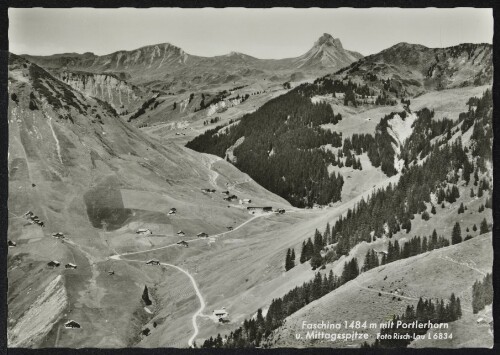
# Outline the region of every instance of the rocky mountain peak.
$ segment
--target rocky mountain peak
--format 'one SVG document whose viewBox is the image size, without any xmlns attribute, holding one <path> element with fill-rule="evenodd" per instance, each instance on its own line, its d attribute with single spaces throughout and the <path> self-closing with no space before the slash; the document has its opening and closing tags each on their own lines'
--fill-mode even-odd
<svg viewBox="0 0 500 355">
<path fill-rule="evenodd" d="M 341 43 L 340 39 L 336 38 L 334 38 L 331 34 L 325 33 L 315 42 L 315 47 L 320 47 L 323 45 L 329 46 L 333 46 L 339 49 L 343 49 L 342 43 Z"/>
</svg>

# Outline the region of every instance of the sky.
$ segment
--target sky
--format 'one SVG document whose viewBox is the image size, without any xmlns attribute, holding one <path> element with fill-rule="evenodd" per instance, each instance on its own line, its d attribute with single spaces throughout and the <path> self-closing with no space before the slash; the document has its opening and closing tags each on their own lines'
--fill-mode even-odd
<svg viewBox="0 0 500 355">
<path fill-rule="evenodd" d="M 79 53 L 90 52 L 100 55 L 108 54 L 120 50 L 132 50 L 143 46 L 168 42 L 181 48 L 189 54 L 204 56 L 224 55 L 232 51 L 240 52 L 260 58 L 279 58 L 296 57 L 306 52 L 323 33 L 328 33 L 341 40 L 344 48 L 366 55 L 376 53 L 400 42 L 420 44 L 430 47 L 445 47 L 467 42 L 474 43 L 493 43 L 493 17 L 491 9 L 458 8 L 454 9 L 402 9 L 398 8 L 358 9 L 347 8 L 331 9 L 310 8 L 306 9 L 282 8 L 258 9 L 232 8 L 217 9 L 211 8 L 194 9 L 166 8 L 137 9 L 131 8 L 109 9 L 78 8 L 68 9 L 47 9 L 39 8 L 21 9 L 9 8 L 9 50 L 16 54 L 46 55 L 73 52 Z"/>
</svg>

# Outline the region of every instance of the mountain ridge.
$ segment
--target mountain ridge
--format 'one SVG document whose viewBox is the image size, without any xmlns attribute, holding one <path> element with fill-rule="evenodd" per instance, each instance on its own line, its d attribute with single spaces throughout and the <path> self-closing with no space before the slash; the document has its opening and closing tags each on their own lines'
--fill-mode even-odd
<svg viewBox="0 0 500 355">
<path fill-rule="evenodd" d="M 153 86 L 158 83 L 166 84 L 162 88 L 180 88 L 192 86 L 192 78 L 201 77 L 201 83 L 215 84 L 228 78 L 238 81 L 245 79 L 265 78 L 276 76 L 281 80 L 286 81 L 296 70 L 307 71 L 311 77 L 327 71 L 332 72 L 348 65 L 362 57 L 359 53 L 344 49 L 340 40 L 324 33 L 309 50 L 299 57 L 276 59 L 260 59 L 247 54 L 232 51 L 227 54 L 208 57 L 189 54 L 179 47 L 168 43 L 143 46 L 133 50 L 122 50 L 101 56 L 88 52 L 81 54 L 56 54 L 49 56 L 34 56 L 26 53 L 23 57 L 51 71 L 68 70 L 87 71 L 97 73 L 126 73 L 131 83 L 136 85 L 140 84 Z"/>
</svg>

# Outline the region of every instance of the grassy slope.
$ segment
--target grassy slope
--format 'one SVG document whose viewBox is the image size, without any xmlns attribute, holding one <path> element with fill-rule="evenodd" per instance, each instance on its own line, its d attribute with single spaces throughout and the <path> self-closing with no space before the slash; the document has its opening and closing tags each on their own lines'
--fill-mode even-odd
<svg viewBox="0 0 500 355">
<path fill-rule="evenodd" d="M 474 281 L 483 277 L 485 273 L 492 270 L 491 232 L 459 244 L 398 261 L 370 270 L 320 299 L 313 302 L 287 318 L 283 326 L 272 335 L 271 345 L 281 347 L 302 347 L 315 346 L 338 347 L 359 346 L 360 342 L 341 342 L 296 340 L 294 335 L 298 332 L 305 335 L 305 331 L 301 329 L 303 321 L 312 322 L 339 322 L 357 320 L 381 323 L 391 318 L 393 314 L 400 314 L 408 304 L 416 305 L 418 297 L 435 298 L 447 298 L 452 291 L 461 298 L 464 315 L 462 320 L 456 322 L 471 325 L 471 289 Z M 472 340 L 461 330 L 449 345 L 454 347 Z M 483 346 L 491 346 L 493 337 L 489 334 L 482 333 L 481 341 L 474 343 Z M 370 343 L 379 329 L 369 329 L 365 331 L 371 336 Z M 467 255 L 468 265 L 462 264 L 464 254 Z M 473 327 L 472 334 L 477 334 Z"/>
<path fill-rule="evenodd" d="M 60 314 L 61 319 L 40 344 L 47 346 L 98 346 L 110 347 L 134 345 L 144 315 L 140 313 L 140 297 L 144 284 L 154 284 L 158 278 L 140 267 L 121 262 L 113 262 L 107 259 L 117 249 L 132 250 L 170 243 L 166 237 L 147 244 L 134 230 L 142 225 L 170 234 L 184 228 L 190 234 L 206 230 L 212 233 L 225 231 L 227 225 L 241 222 L 251 217 L 244 209 L 228 208 L 220 193 L 231 185 L 238 194 L 274 206 L 289 206 L 287 202 L 258 186 L 226 162 L 196 153 L 175 144 L 159 146 L 157 142 L 128 127 L 119 120 L 104 115 L 94 101 L 74 92 L 79 99 L 96 107 L 103 118 L 103 125 L 90 123 L 90 118 L 72 112 L 75 124 L 57 118 L 57 113 L 48 108 L 32 111 L 26 107 L 31 88 L 27 71 L 21 67 L 11 71 L 10 92 L 16 92 L 21 104 L 9 101 L 9 161 L 11 174 L 9 184 L 9 238 L 17 243 L 17 248 L 9 248 L 9 326 L 13 327 L 19 318 L 35 300 L 38 290 L 58 274 L 63 274 L 68 297 L 68 307 Z M 120 229 L 112 231 L 93 228 L 88 219 L 83 196 L 87 193 L 94 199 L 125 209 L 130 208 L 133 213 Z M 78 264 L 77 270 L 65 270 L 64 266 L 51 270 L 45 266 L 51 259 Z M 29 223 L 21 216 L 30 209 L 45 222 L 45 229 Z M 69 319 L 79 321 L 83 329 L 71 332 L 60 325 Z M 178 207 L 179 214 L 165 219 L 160 212 L 166 212 L 172 207 Z M 62 231 L 70 239 L 65 242 L 52 238 L 51 233 Z M 205 187 L 218 189 L 215 195 L 205 195 L 200 190 Z M 175 325 L 179 326 L 185 323 L 179 315 Z M 106 191 L 113 192 L 113 198 L 106 198 Z M 184 311 L 188 315 L 193 309 L 188 305 Z M 186 281 L 177 275 L 174 279 L 182 283 Z M 115 275 L 108 275 L 109 270 L 115 270 Z M 188 322 L 186 331 L 192 327 Z"/>
</svg>

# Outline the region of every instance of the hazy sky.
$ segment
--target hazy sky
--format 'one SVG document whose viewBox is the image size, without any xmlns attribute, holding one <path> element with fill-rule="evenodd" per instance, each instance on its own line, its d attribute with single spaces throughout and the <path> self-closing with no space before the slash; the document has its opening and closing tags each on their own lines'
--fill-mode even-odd
<svg viewBox="0 0 500 355">
<path fill-rule="evenodd" d="M 108 9 L 78 8 L 74 9 L 10 9 L 9 10 L 9 29 L 10 51 L 17 54 L 29 54 L 44 55 L 68 52 L 93 52 L 100 55 L 122 50 L 130 50 L 147 45 L 168 42 L 184 49 L 187 53 L 204 56 L 223 55 L 235 50 L 260 58 L 275 58 L 294 57 L 305 53 L 324 32 L 342 40 L 344 48 L 357 51 L 365 55 L 372 54 L 400 42 L 418 43 L 430 47 L 444 47 L 466 42 L 478 43 L 483 42 L 492 43 L 493 31 L 492 9 L 459 8 L 455 9 L 400 9 L 396 8 L 362 9 L 341 8 L 337 9 L 298 9 L 288 8 L 254 9 L 235 8 L 217 9 L 210 8 L 196 9 L 165 8 L 137 9 L 130 8 Z"/>
</svg>

